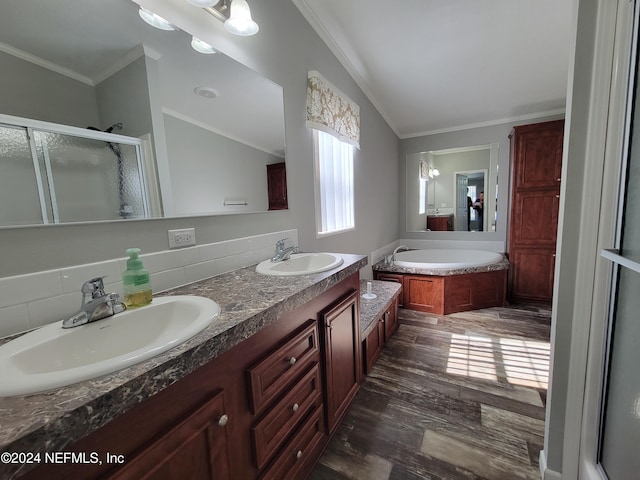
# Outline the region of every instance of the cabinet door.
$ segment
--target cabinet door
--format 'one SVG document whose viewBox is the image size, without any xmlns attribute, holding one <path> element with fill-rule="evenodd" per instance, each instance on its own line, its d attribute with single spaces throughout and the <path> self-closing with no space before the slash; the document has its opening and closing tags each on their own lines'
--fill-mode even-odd
<svg viewBox="0 0 640 480">
<path fill-rule="evenodd" d="M 175 426 L 160 436 L 150 445 L 131 458 L 127 458 L 123 467 L 107 478 L 111 480 L 171 480 L 179 478 L 194 480 L 225 480 L 230 479 L 229 463 L 228 458 L 226 425 L 229 420 L 225 414 L 223 392 L 221 391 L 185 418 Z"/>
<path fill-rule="evenodd" d="M 325 369 L 326 413 L 328 430 L 331 434 L 347 410 L 357 391 L 361 376 L 361 366 L 358 291 L 354 290 L 335 305 L 319 314 L 323 332 L 325 351 L 324 361 Z"/>
<path fill-rule="evenodd" d="M 369 374 L 371 370 L 380 353 L 380 352 L 384 345 L 385 331 L 385 325 L 384 316 L 375 320 L 376 325 L 364 341 L 364 359 L 365 373 Z"/>
<path fill-rule="evenodd" d="M 397 328 L 398 322 L 398 303 L 396 298 L 389 307 L 386 311 L 384 315 L 385 321 L 385 341 L 389 340 Z"/>
<path fill-rule="evenodd" d="M 431 313 L 444 314 L 444 309 L 443 297 L 444 295 L 444 279 L 441 277 L 432 277 L 405 275 L 404 280 L 404 305 L 409 309 Z"/>
</svg>

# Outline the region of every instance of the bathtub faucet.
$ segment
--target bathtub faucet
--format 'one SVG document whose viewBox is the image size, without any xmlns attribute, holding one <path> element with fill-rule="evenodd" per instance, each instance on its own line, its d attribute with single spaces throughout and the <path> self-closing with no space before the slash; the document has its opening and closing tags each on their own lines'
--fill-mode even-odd
<svg viewBox="0 0 640 480">
<path fill-rule="evenodd" d="M 391 257 L 391 261 L 394 262 L 396 261 L 396 253 L 397 253 L 402 250 L 403 251 L 408 251 L 409 249 L 407 246 L 403 245 L 396 247 L 393 252 Z"/>
</svg>

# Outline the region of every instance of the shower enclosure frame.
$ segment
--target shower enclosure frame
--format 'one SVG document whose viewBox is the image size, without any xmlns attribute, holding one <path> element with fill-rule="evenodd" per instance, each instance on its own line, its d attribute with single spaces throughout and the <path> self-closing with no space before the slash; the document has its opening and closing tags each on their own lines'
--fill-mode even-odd
<svg viewBox="0 0 640 480">
<path fill-rule="evenodd" d="M 70 136 L 99 141 L 134 146 L 136 154 L 136 164 L 139 177 L 142 197 L 143 218 L 150 218 L 150 209 L 147 191 L 147 178 L 144 166 L 145 162 L 143 143 L 141 139 L 122 135 L 54 123 L 3 114 L 0 114 L 0 126 L 26 130 L 28 142 L 33 163 L 43 224 L 59 224 L 60 222 L 51 168 L 51 164 L 45 139 L 43 139 L 43 158 L 47 177 L 46 181 L 50 193 L 52 216 L 51 221 L 47 209 L 46 195 L 44 189 L 44 180 L 41 174 L 34 132 L 39 131 Z"/>
</svg>

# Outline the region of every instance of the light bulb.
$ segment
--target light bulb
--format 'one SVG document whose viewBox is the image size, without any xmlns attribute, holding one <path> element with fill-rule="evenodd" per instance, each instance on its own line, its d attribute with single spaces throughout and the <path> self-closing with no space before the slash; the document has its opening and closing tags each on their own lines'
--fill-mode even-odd
<svg viewBox="0 0 640 480">
<path fill-rule="evenodd" d="M 169 22 L 163 18 L 156 14 L 140 6 L 139 12 L 139 16 L 148 24 L 156 28 L 167 31 L 177 30 L 177 28 Z"/>
<path fill-rule="evenodd" d="M 208 7 L 212 7 L 220 2 L 218 1 L 220 0 L 186 0 L 187 2 L 188 3 L 194 6 L 202 8 Z"/>
<path fill-rule="evenodd" d="M 230 33 L 241 36 L 250 36 L 255 34 L 258 32 L 259 28 L 258 24 L 252 20 L 250 10 L 246 0 L 232 0 L 230 8 L 230 18 L 225 21 L 224 26 Z"/>
<path fill-rule="evenodd" d="M 207 54 L 213 54 L 217 52 L 212 46 L 205 42 L 193 36 L 192 38 L 191 45 L 193 49 L 200 53 Z"/>
</svg>

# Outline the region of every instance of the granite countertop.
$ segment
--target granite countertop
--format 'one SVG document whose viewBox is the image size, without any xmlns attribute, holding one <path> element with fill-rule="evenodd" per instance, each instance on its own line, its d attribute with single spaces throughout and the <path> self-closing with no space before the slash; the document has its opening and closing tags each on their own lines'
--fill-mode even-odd
<svg viewBox="0 0 640 480">
<path fill-rule="evenodd" d="M 261 275 L 255 272 L 255 265 L 237 270 L 165 292 L 161 295 L 199 295 L 216 301 L 221 306 L 221 313 L 211 325 L 186 342 L 158 356 L 109 375 L 39 394 L 0 398 L 0 451 L 29 452 L 63 451 L 64 447 L 83 437 L 157 393 L 274 322 L 284 314 L 294 310 L 358 271 L 367 264 L 367 256 L 340 253 L 345 261 L 341 266 L 329 271 L 305 276 L 279 277 Z M 10 465 L 0 464 L 0 478 L 10 477 L 16 473 L 6 470 Z"/>
<path fill-rule="evenodd" d="M 401 285 L 395 282 L 379 281 L 371 281 L 372 285 L 372 292 L 377 297 L 373 299 L 366 299 L 361 296 L 367 292 L 367 280 L 361 280 L 360 285 L 360 318 L 361 340 L 365 339 L 375 327 L 374 320 L 391 305 L 394 297 L 398 294 L 401 289 Z"/>
<path fill-rule="evenodd" d="M 447 269 L 440 269 L 417 267 L 409 267 L 401 266 L 391 263 L 387 263 L 383 260 L 373 265 L 373 270 L 376 271 L 395 273 L 420 274 L 425 275 L 446 276 L 457 275 L 472 273 L 506 270 L 509 268 L 509 262 L 504 255 L 501 261 L 493 264 L 482 266 Z"/>
</svg>

